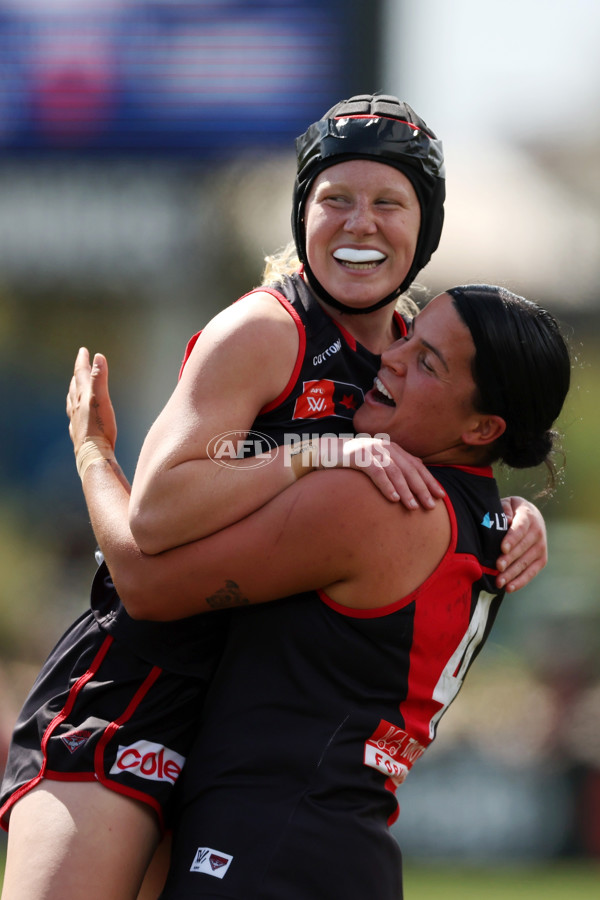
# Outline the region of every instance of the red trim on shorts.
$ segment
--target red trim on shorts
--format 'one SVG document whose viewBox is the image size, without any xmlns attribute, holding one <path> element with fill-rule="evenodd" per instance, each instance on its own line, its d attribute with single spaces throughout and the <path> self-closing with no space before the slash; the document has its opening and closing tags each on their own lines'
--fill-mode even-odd
<svg viewBox="0 0 600 900">
<path fill-rule="evenodd" d="M 78 695 L 87 682 L 96 674 L 108 651 L 114 640 L 113 636 L 107 636 L 104 640 L 90 667 L 75 683 L 72 687 L 69 693 L 68 699 L 60 713 L 54 718 L 47 728 L 42 739 L 41 746 L 44 760 L 38 777 L 43 777 L 46 769 L 46 748 L 51 735 L 55 728 L 65 720 L 72 710 Z"/>
<path fill-rule="evenodd" d="M 129 720 L 163 671 L 160 667 L 155 665 L 139 687 L 123 713 L 115 720 L 108 724 L 95 749 L 94 760 L 95 776 L 99 782 L 109 789 L 135 800 L 145 803 L 153 808 L 158 818 L 161 831 L 165 831 L 165 826 L 162 808 L 158 801 L 150 795 L 142 791 L 126 786 L 114 781 L 107 777 L 104 766 L 104 753 L 107 745 L 115 735 L 121 725 Z"/>
<path fill-rule="evenodd" d="M 51 735 L 55 728 L 65 720 L 72 710 L 78 695 L 87 682 L 96 674 L 114 640 L 113 636 L 107 636 L 101 646 L 89 668 L 72 686 L 63 709 L 54 718 L 49 724 L 45 731 L 40 744 L 43 758 L 39 774 L 18 788 L 9 798 L 0 810 L 0 826 L 8 832 L 8 822 L 5 817 L 15 803 L 44 779 L 67 781 L 72 780 L 95 780 L 95 776 L 83 778 L 75 778 L 65 773 L 47 772 L 47 763 L 46 748 Z"/>
</svg>

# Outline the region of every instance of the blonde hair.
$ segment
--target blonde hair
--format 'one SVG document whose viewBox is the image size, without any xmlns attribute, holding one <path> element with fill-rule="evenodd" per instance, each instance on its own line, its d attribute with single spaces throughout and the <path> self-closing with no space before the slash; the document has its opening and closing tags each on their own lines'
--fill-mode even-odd
<svg viewBox="0 0 600 900">
<path fill-rule="evenodd" d="M 296 247 L 294 242 L 290 241 L 287 245 L 274 253 L 265 257 L 265 264 L 262 276 L 261 286 L 277 284 L 285 276 L 290 276 L 299 271 L 301 266 Z M 410 318 L 414 317 L 419 311 L 419 305 L 411 296 L 425 291 L 422 287 L 414 285 L 397 298 L 395 309 L 401 314 Z"/>
<path fill-rule="evenodd" d="M 294 241 L 290 241 L 287 245 L 274 253 L 265 257 L 265 266 L 263 271 L 261 285 L 271 285 L 275 283 L 280 282 L 285 275 L 290 276 L 299 270 L 301 266 Z"/>
</svg>

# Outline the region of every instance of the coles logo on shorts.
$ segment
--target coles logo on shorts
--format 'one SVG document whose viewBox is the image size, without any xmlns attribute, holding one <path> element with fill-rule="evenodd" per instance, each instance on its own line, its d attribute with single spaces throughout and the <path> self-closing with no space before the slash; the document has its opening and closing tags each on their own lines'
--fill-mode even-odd
<svg viewBox="0 0 600 900">
<path fill-rule="evenodd" d="M 175 782 L 181 773 L 186 758 L 161 744 L 140 740 L 128 746 L 119 745 L 115 761 L 109 774 L 122 774 L 126 772 L 148 780 Z"/>
</svg>

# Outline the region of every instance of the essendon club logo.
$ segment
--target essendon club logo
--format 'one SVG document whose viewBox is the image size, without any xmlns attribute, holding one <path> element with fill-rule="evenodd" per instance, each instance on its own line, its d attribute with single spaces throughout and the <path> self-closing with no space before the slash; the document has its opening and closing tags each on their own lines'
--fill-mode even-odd
<svg viewBox="0 0 600 900">
<path fill-rule="evenodd" d="M 362 390 L 354 385 L 327 379 L 306 381 L 303 384 L 303 393 L 297 398 L 294 409 L 293 419 L 316 419 L 331 416 L 352 419 L 357 408 L 362 404 L 364 397 Z"/>
<path fill-rule="evenodd" d="M 222 879 L 226 873 L 233 859 L 231 855 L 204 847 L 199 847 L 196 852 L 193 863 L 190 868 L 190 872 L 201 872 Z"/>
<path fill-rule="evenodd" d="M 79 730 L 70 732 L 61 736 L 61 739 L 67 747 L 70 753 L 73 753 L 81 747 L 88 741 L 92 734 L 92 732 L 88 730 Z"/>
</svg>

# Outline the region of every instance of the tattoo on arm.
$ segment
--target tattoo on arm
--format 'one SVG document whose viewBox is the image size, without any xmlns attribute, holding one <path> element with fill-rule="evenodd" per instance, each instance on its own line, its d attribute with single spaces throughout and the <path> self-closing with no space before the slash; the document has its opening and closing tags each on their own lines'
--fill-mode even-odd
<svg viewBox="0 0 600 900">
<path fill-rule="evenodd" d="M 226 579 L 224 587 L 218 589 L 214 594 L 207 597 L 206 602 L 211 608 L 216 610 L 221 609 L 245 605 L 249 603 L 248 599 L 243 597 L 238 584 L 232 580 Z"/>
<path fill-rule="evenodd" d="M 102 418 L 98 411 L 100 407 L 100 405 L 97 401 L 91 400 L 90 405 L 95 411 L 95 415 L 96 425 L 99 429 L 102 435 L 104 433 L 104 423 Z"/>
</svg>

